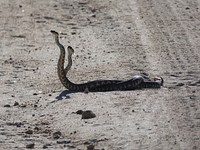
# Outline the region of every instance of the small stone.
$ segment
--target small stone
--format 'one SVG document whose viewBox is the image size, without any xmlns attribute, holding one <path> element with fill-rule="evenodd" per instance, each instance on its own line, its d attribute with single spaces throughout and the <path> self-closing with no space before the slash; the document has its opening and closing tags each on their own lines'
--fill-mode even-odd
<svg viewBox="0 0 200 150">
<path fill-rule="evenodd" d="M 26 106 L 26 104 L 22 104 L 21 106 L 20 104 L 20 107 L 25 108 Z"/>
<path fill-rule="evenodd" d="M 59 140 L 58 139 L 57 144 L 67 144 L 71 142 L 70 140 Z"/>
<path fill-rule="evenodd" d="M 12 106 L 18 106 L 19 104 L 19 103 L 15 101 L 14 105 Z"/>
<path fill-rule="evenodd" d="M 82 115 L 82 119 L 88 119 L 95 118 L 97 116 L 90 110 L 86 110 L 88 111 L 83 111 Z"/>
<path fill-rule="evenodd" d="M 75 35 L 77 33 L 75 32 L 71 32 L 72 35 Z"/>
<path fill-rule="evenodd" d="M 88 147 L 87 145 L 87 150 L 94 150 L 95 148 L 95 146 L 93 145 L 89 145 Z"/>
<path fill-rule="evenodd" d="M 91 14 L 90 16 L 94 18 L 96 17 L 96 14 Z"/>
<path fill-rule="evenodd" d="M 43 145 L 43 149 L 47 149 L 49 147 L 46 145 L 47 144 Z"/>
<path fill-rule="evenodd" d="M 43 149 L 45 149 L 53 145 L 49 144 L 45 144 L 44 146 L 43 144 Z"/>
<path fill-rule="evenodd" d="M 15 123 L 16 127 L 21 127 L 23 124 L 24 123 L 18 122 Z"/>
<path fill-rule="evenodd" d="M 93 8 L 91 10 L 93 13 L 97 11 L 95 10 L 97 9 Z"/>
<path fill-rule="evenodd" d="M 5 107 L 12 107 L 8 104 L 7 104 L 5 105 L 3 106 Z"/>
<path fill-rule="evenodd" d="M 175 86 L 184 86 L 184 83 L 179 83 Z"/>
<path fill-rule="evenodd" d="M 31 149 L 33 149 L 35 145 L 34 143 L 29 143 L 31 144 L 27 144 L 26 147 L 26 148 Z"/>
<path fill-rule="evenodd" d="M 40 128 L 36 126 L 34 129 L 35 131 L 39 131 L 40 129 Z"/>
<path fill-rule="evenodd" d="M 71 144 L 68 144 L 67 147 L 70 148 L 75 149 L 77 147 Z"/>
<path fill-rule="evenodd" d="M 59 139 L 61 136 L 62 135 L 60 131 L 56 131 L 58 132 L 54 132 L 53 135 L 53 139 Z"/>
<path fill-rule="evenodd" d="M 29 134 L 33 134 L 33 130 L 28 130 L 24 133 Z"/>
</svg>

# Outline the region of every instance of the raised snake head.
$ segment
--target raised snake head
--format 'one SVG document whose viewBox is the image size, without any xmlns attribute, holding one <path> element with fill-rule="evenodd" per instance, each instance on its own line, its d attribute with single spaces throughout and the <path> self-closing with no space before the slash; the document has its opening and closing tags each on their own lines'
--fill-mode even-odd
<svg viewBox="0 0 200 150">
<path fill-rule="evenodd" d="M 70 55 L 70 56 L 74 53 L 74 49 L 70 46 L 69 45 L 67 49 L 68 51 L 68 55 Z"/>
<path fill-rule="evenodd" d="M 58 37 L 59 35 L 56 31 L 52 30 L 50 31 L 54 36 Z"/>
</svg>

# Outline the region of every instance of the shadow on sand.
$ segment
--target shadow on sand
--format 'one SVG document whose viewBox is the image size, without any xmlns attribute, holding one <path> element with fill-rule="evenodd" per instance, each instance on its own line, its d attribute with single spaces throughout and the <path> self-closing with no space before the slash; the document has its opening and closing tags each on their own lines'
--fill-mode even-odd
<svg viewBox="0 0 200 150">
<path fill-rule="evenodd" d="M 72 93 L 76 93 L 78 92 L 67 90 L 62 91 L 57 97 L 54 98 L 57 99 L 51 102 L 52 103 L 65 99 L 69 99 L 72 98 L 68 95 Z"/>
</svg>

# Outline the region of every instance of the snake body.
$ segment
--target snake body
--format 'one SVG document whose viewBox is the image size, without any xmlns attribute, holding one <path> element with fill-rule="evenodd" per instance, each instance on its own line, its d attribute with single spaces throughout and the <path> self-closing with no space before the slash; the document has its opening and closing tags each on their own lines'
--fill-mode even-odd
<svg viewBox="0 0 200 150">
<path fill-rule="evenodd" d="M 69 90 L 80 92 L 90 92 L 107 91 L 126 90 L 133 90 L 143 88 L 159 88 L 161 87 L 163 83 L 163 79 L 161 77 L 161 82 L 159 82 L 153 81 L 146 76 L 142 75 L 137 75 L 132 78 L 132 79 L 124 81 L 122 80 L 98 80 L 92 81 L 85 83 L 80 84 L 76 84 L 72 82 L 67 78 L 67 74 L 70 69 L 72 65 L 72 56 L 74 52 L 73 48 L 70 46 L 69 45 L 67 49 L 68 53 L 68 63 L 66 67 L 67 68 L 64 68 L 65 56 L 65 49 L 63 45 L 59 42 L 59 34 L 55 31 L 51 30 L 51 33 L 54 35 L 55 41 L 60 50 L 60 54 L 57 66 L 57 71 L 59 79 L 63 85 L 63 86 Z"/>
</svg>

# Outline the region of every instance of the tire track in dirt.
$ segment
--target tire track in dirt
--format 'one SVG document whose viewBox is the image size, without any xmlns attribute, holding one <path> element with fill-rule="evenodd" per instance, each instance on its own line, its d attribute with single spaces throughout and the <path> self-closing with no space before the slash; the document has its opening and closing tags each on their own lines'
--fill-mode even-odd
<svg viewBox="0 0 200 150">
<path fill-rule="evenodd" d="M 147 98 L 149 100 L 143 99 L 142 95 L 145 97 L 143 92 L 139 98 L 139 103 L 137 104 L 138 108 L 143 108 L 144 113 L 140 112 L 141 115 L 135 118 L 141 118 L 139 122 L 140 125 L 139 128 L 149 128 L 149 133 L 147 130 L 146 133 L 148 133 L 147 137 L 143 134 L 141 133 L 137 136 L 139 137 L 141 144 L 142 142 L 140 149 L 149 148 L 149 147 L 156 148 L 162 148 L 172 146 L 173 148 L 177 148 L 181 146 L 177 145 L 173 143 L 177 140 L 170 128 L 168 122 L 170 119 L 169 115 L 167 115 L 167 109 L 165 105 L 164 99 L 160 96 L 157 100 L 156 96 L 160 95 L 158 93 L 154 93 L 154 94 L 150 92 L 151 93 L 147 93 L 152 96 Z M 148 27 L 143 21 L 143 16 L 140 16 L 137 3 L 136 3 L 132 1 L 128 1 L 130 2 L 124 5 L 129 8 L 124 8 L 123 5 L 120 5 L 121 9 L 126 12 L 128 10 L 129 10 L 129 16 L 130 20 L 134 20 L 136 26 L 138 31 L 141 34 L 138 34 L 142 37 L 140 39 L 142 44 L 143 54 L 144 55 L 146 56 L 146 60 L 148 64 L 148 70 L 153 73 L 161 75 L 166 72 L 163 68 L 160 57 L 160 53 L 158 50 L 154 50 L 154 44 L 151 37 L 150 31 Z M 164 92 L 168 92 L 163 90 L 160 94 L 162 95 Z M 145 138 L 149 138 L 150 139 L 146 142 Z M 151 141 L 151 139 L 156 139 L 155 141 Z M 160 144 L 156 145 L 156 142 Z M 145 126 L 148 124 L 150 126 Z M 170 138 L 167 137 L 169 136 Z M 147 142 L 149 141 L 150 143 Z"/>
<path fill-rule="evenodd" d="M 104 6 L 102 10 L 101 11 L 105 17 L 103 19 L 103 24 L 99 25 L 98 26 L 102 28 L 102 40 L 106 43 L 107 43 L 112 52 L 117 53 L 119 55 L 118 59 L 121 63 L 119 65 L 121 71 L 122 69 L 122 74 L 118 76 L 125 76 L 129 75 L 130 77 L 136 74 L 143 72 L 152 73 L 149 69 L 149 65 L 146 59 L 145 52 L 145 51 L 141 42 L 140 37 L 141 36 L 136 26 L 134 21 L 131 20 L 135 19 L 131 16 L 132 10 L 128 7 L 127 7 L 126 3 L 120 1 L 116 3 L 112 1 L 112 3 L 110 0 L 110 3 Z M 98 3 L 96 4 L 93 5 L 102 5 Z M 123 72 L 127 72 L 124 75 Z M 123 10 L 125 9 L 126 11 Z M 99 34 L 101 33 L 96 33 Z M 123 58 L 125 57 L 126 59 Z"/>
<path fill-rule="evenodd" d="M 192 16 L 186 12 L 184 13 L 188 15 L 184 15 L 177 11 L 176 6 L 170 2 L 166 1 L 152 1 L 145 2 L 147 1 L 139 1 L 140 11 L 141 15 L 144 17 L 144 21 L 149 30 L 151 34 L 152 39 L 151 39 L 154 44 L 154 47 L 158 54 L 160 54 L 163 59 L 161 60 L 162 68 L 166 71 L 166 75 L 170 75 L 167 79 L 166 85 L 170 87 L 174 87 L 174 90 L 170 91 L 163 95 L 164 96 L 163 103 L 168 113 L 168 119 L 172 118 L 171 119 L 169 127 L 174 135 L 178 143 L 182 149 L 190 149 L 192 146 L 195 150 L 198 146 L 199 140 L 199 134 L 198 129 L 199 119 L 196 118 L 196 115 L 199 114 L 198 109 L 199 105 L 198 99 L 195 98 L 199 96 L 199 86 L 198 82 L 199 74 L 200 67 L 198 50 L 195 48 L 199 45 L 195 42 L 196 38 L 193 37 L 199 32 L 198 29 L 194 35 L 194 31 L 188 30 L 188 23 L 193 19 L 193 25 L 199 24 L 199 20 L 192 18 L 188 17 L 184 18 L 186 16 Z M 188 86 L 179 87 L 174 84 L 179 83 L 185 83 L 182 85 L 188 85 Z M 185 11 L 186 6 L 181 6 L 180 9 Z M 192 86 L 190 86 L 191 83 L 197 83 Z"/>
<path fill-rule="evenodd" d="M 159 4 L 159 2 L 153 2 L 156 4 L 158 3 L 159 5 L 155 7 L 152 1 L 152 4 L 149 4 L 146 6 L 144 6 L 144 8 L 149 6 L 152 5 L 152 9 L 148 9 L 142 13 L 148 14 L 148 17 L 152 19 L 150 20 L 147 19 L 149 25 L 151 29 L 152 35 L 156 40 L 153 39 L 155 43 L 158 46 L 154 49 L 160 50 L 158 49 L 166 49 L 166 51 L 168 51 L 170 56 L 169 59 L 163 59 L 163 61 L 168 61 L 162 64 L 173 65 L 177 65 L 181 67 L 173 66 L 170 68 L 174 70 L 174 71 L 178 69 L 181 70 L 189 70 L 187 71 L 197 70 L 199 67 L 199 63 L 197 63 L 199 59 L 198 53 L 196 53 L 192 45 L 189 41 L 187 33 L 183 26 L 179 20 L 176 15 L 170 7 L 167 7 L 171 4 L 166 3 L 165 5 L 166 7 L 161 7 L 165 4 Z M 158 25 L 155 31 L 153 27 L 158 21 Z M 166 56 L 166 53 L 160 53 L 163 58 Z M 160 36 L 160 34 L 155 34 L 157 33 L 162 33 L 163 36 Z M 174 58 L 172 63 L 170 59 L 170 58 Z M 165 38 L 163 41 L 158 38 Z M 192 70 L 191 65 L 192 63 L 194 67 Z M 164 44 L 169 42 L 169 45 Z M 160 6 L 161 8 L 157 7 Z M 152 11 L 155 10 L 154 12 Z"/>
</svg>

